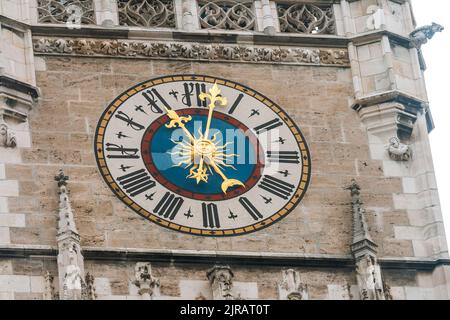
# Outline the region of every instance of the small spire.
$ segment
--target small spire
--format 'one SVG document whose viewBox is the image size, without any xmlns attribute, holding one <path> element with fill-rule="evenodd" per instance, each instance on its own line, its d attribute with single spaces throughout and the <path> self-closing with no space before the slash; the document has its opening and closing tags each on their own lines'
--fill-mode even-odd
<svg viewBox="0 0 450 320">
<path fill-rule="evenodd" d="M 350 186 L 345 189 L 350 190 L 352 199 L 353 228 L 353 238 L 351 248 L 353 255 L 357 258 L 366 254 L 370 254 L 371 256 L 376 255 L 376 251 L 377 245 L 373 241 L 370 235 L 365 215 L 366 213 L 363 207 L 363 202 L 361 201 L 360 194 L 361 189 L 357 182 L 353 179 Z"/>
<path fill-rule="evenodd" d="M 60 195 L 59 204 L 59 222 L 58 235 L 68 234 L 72 233 L 79 237 L 78 231 L 76 227 L 71 206 L 69 197 L 69 193 L 67 189 L 67 182 L 69 179 L 69 177 L 65 175 L 63 170 L 61 169 L 59 173 L 55 178 L 55 181 L 57 181 L 59 189 L 59 197 Z"/>
</svg>

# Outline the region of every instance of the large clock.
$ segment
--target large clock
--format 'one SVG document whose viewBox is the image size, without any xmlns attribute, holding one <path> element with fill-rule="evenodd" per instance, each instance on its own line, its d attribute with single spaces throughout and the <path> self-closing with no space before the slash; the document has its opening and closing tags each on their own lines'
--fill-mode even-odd
<svg viewBox="0 0 450 320">
<path fill-rule="evenodd" d="M 285 217 L 299 204 L 307 189 L 310 178 L 311 166 L 310 156 L 306 142 L 300 130 L 285 111 L 265 96 L 252 89 L 232 81 L 204 75 L 171 75 L 143 82 L 129 89 L 114 100 L 105 110 L 98 123 L 95 140 L 95 154 L 100 171 L 106 182 L 119 199 L 138 214 L 159 225 L 178 231 L 195 235 L 212 236 L 232 236 L 245 234 L 265 228 Z"/>
</svg>

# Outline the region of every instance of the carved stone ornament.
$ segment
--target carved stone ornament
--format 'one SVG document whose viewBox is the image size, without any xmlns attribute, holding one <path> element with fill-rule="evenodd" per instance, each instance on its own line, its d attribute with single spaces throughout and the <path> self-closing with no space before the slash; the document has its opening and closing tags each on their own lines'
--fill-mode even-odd
<svg viewBox="0 0 450 320">
<path fill-rule="evenodd" d="M 54 178 L 58 185 L 59 193 L 58 228 L 57 232 L 58 254 L 57 258 L 59 279 L 60 297 L 61 300 L 80 300 L 85 299 L 85 295 L 86 285 L 84 277 L 84 258 L 81 252 L 80 237 L 76 226 L 67 188 L 69 177 L 64 174 L 63 170 L 60 170 L 59 174 Z"/>
<path fill-rule="evenodd" d="M 199 7 L 199 14 L 200 24 L 203 29 L 241 30 L 247 30 L 251 31 L 255 29 L 256 23 L 256 19 L 253 8 L 253 1 L 240 2 L 227 0 L 225 1 L 207 1 L 201 0 L 198 1 Z"/>
<path fill-rule="evenodd" d="M 88 272 L 85 277 L 85 285 L 82 292 L 82 299 L 85 300 L 96 300 L 96 295 L 94 283 L 95 278 Z"/>
<path fill-rule="evenodd" d="M 207 276 L 210 282 L 212 291 L 213 299 L 216 300 L 234 300 L 235 298 L 233 292 L 233 279 L 234 275 L 230 267 L 226 266 L 216 266 L 207 271 Z"/>
<path fill-rule="evenodd" d="M 290 269 L 282 272 L 283 279 L 279 286 L 279 296 L 281 300 L 308 300 L 308 290 L 307 285 L 301 282 L 300 273 L 293 270 L 294 269 Z"/>
<path fill-rule="evenodd" d="M 63 283 L 62 289 L 63 288 L 61 300 L 79 300 L 83 299 L 83 290 L 85 286 L 81 269 L 78 265 L 78 254 L 75 248 L 69 245 L 68 253 L 69 263 L 65 267 Z"/>
<path fill-rule="evenodd" d="M 360 290 L 361 300 L 385 300 L 385 297 L 383 289 L 383 284 L 380 267 L 376 261 L 376 258 L 373 256 L 367 255 L 357 260 L 356 264 L 357 282 Z"/>
<path fill-rule="evenodd" d="M 139 289 L 139 293 L 142 297 L 143 300 L 151 300 L 155 296 L 159 296 L 160 281 L 152 275 L 151 267 L 151 263 L 138 262 L 135 267 L 135 279 L 134 283 Z"/>
<path fill-rule="evenodd" d="M 83 24 L 95 24 L 95 14 L 93 0 L 37 0 L 38 22 L 41 23 L 66 24 L 80 25 Z"/>
<path fill-rule="evenodd" d="M 369 232 L 369 228 L 366 219 L 366 212 L 363 206 L 363 203 L 361 199 L 360 192 L 361 188 L 353 178 L 350 186 L 345 189 L 350 190 L 351 195 L 351 199 L 352 213 L 353 223 L 351 251 L 356 260 L 357 260 L 368 255 L 372 256 L 376 256 L 377 250 L 377 245 L 373 241 L 371 237 Z"/>
<path fill-rule="evenodd" d="M 444 31 L 444 27 L 438 24 L 433 22 L 432 25 L 429 25 L 418 28 L 410 34 L 410 37 L 414 46 L 418 49 L 420 49 L 422 45 L 427 44 L 428 40 L 432 39 L 435 34 L 436 33 Z"/>
<path fill-rule="evenodd" d="M 180 43 L 118 40 L 78 39 L 71 40 L 67 39 L 39 38 L 34 40 L 34 49 L 36 54 L 91 56 L 109 56 L 135 58 L 170 59 L 202 61 L 216 61 L 277 64 L 310 65 L 343 66 L 349 66 L 348 50 L 344 49 L 322 49 L 279 47 L 270 47 L 216 44 Z"/>
<path fill-rule="evenodd" d="M 58 297 L 56 293 L 55 294 L 55 289 L 53 284 L 54 278 L 52 274 L 48 271 L 45 273 L 44 280 L 44 289 L 43 300 L 58 300 Z"/>
<path fill-rule="evenodd" d="M 174 4 L 174 0 L 118 0 L 119 22 L 120 25 L 133 27 L 134 26 L 148 28 L 161 27 L 174 28 L 176 25 L 175 21 Z"/>
<path fill-rule="evenodd" d="M 393 297 L 391 292 L 391 288 L 387 283 L 383 281 L 383 288 L 384 292 L 385 300 L 393 300 Z"/>
<path fill-rule="evenodd" d="M 295 4 L 291 5 L 281 4 L 277 4 L 277 8 L 281 32 L 312 34 L 334 34 L 336 33 L 334 12 L 331 5 L 319 6 L 308 4 Z"/>
<path fill-rule="evenodd" d="M 14 133 L 4 121 L 2 116 L 0 114 L 0 147 L 13 148 L 17 147 L 17 143 L 16 138 Z"/>
<path fill-rule="evenodd" d="M 395 161 L 408 161 L 410 160 L 412 156 L 412 152 L 409 146 L 400 142 L 400 141 L 397 137 L 393 137 L 389 140 L 389 144 L 387 147 L 388 153 L 391 159 Z"/>
</svg>

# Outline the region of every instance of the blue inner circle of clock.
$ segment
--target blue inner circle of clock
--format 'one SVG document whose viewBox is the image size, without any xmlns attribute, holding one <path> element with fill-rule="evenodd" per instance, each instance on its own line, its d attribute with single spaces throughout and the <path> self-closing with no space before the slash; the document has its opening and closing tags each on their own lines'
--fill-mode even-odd
<svg viewBox="0 0 450 320">
<path fill-rule="evenodd" d="M 166 127 L 166 121 L 154 121 L 159 124 L 155 129 L 150 139 L 148 149 L 151 156 L 151 163 L 158 173 L 168 184 L 172 184 L 182 191 L 203 195 L 223 195 L 222 185 L 224 181 L 224 177 L 239 180 L 245 187 L 232 187 L 226 192 L 231 192 L 237 188 L 244 188 L 255 183 L 249 183 L 250 180 L 257 180 L 260 174 L 258 166 L 258 159 L 257 155 L 259 144 L 244 125 L 235 119 L 223 114 L 217 114 L 212 118 L 211 127 L 207 137 L 203 136 L 207 121 L 207 113 L 202 110 L 193 112 L 193 109 L 176 110 L 181 115 L 188 114 L 193 118 L 184 125 L 191 137 L 181 128 L 171 129 Z M 195 175 L 200 169 L 204 170 L 204 180 L 196 179 Z"/>
</svg>

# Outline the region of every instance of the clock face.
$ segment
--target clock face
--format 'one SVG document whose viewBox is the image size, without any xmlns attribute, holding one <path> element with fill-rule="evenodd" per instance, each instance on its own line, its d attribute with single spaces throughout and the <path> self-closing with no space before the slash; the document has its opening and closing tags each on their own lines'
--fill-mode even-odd
<svg viewBox="0 0 450 320">
<path fill-rule="evenodd" d="M 307 145 L 300 130 L 283 110 L 273 102 L 254 90 L 229 80 L 199 75 L 174 75 L 150 80 L 132 87 L 112 102 L 99 120 L 95 140 L 95 153 L 101 174 L 114 193 L 132 210 L 151 221 L 165 227 L 181 232 L 206 236 L 234 236 L 256 231 L 269 226 L 283 218 L 300 202 L 306 191 L 310 177 L 310 156 Z"/>
</svg>

